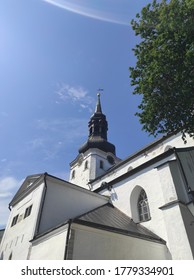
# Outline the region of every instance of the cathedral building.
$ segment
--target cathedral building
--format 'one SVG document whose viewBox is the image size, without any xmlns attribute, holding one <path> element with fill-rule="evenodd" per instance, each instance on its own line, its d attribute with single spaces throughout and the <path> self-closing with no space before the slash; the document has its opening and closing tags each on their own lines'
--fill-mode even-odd
<svg viewBox="0 0 194 280">
<path fill-rule="evenodd" d="M 115 259 L 122 260 L 132 259 L 165 260 L 194 260 L 194 140 L 188 136 L 186 145 L 183 141 L 180 134 L 176 134 L 163 137 L 136 152 L 123 160 L 117 158 L 115 146 L 107 139 L 108 123 L 101 107 L 100 93 L 98 94 L 96 108 L 88 123 L 88 140 L 78 149 L 78 155 L 70 164 L 70 179 L 66 181 L 46 173 L 31 175 L 27 177 L 9 204 L 10 214 L 0 247 L 0 259 L 11 259 L 44 260 L 48 259 L 63 260 L 89 260 L 106 259 L 111 260 Z"/>
</svg>

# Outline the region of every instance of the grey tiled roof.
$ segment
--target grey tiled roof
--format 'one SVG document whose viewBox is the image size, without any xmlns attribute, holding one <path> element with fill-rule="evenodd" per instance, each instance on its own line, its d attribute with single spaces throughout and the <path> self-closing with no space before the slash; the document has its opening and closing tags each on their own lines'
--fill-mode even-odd
<svg viewBox="0 0 194 280">
<path fill-rule="evenodd" d="M 112 204 L 108 203 L 87 213 L 80 216 L 73 220 L 73 222 L 90 226 L 103 229 L 106 230 L 132 236 L 151 240 L 156 242 L 165 243 L 165 241 L 155 234 L 144 227 L 140 224 L 136 224 L 132 219 L 115 207 Z"/>
</svg>

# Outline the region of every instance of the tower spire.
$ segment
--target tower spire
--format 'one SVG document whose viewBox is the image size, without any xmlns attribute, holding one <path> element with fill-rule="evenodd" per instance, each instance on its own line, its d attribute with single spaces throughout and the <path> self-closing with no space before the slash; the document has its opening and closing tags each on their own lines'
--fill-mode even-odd
<svg viewBox="0 0 194 280">
<path fill-rule="evenodd" d="M 96 107 L 94 108 L 94 112 L 90 118 L 88 124 L 88 136 L 86 141 L 79 149 L 79 153 L 75 160 L 70 164 L 71 168 L 71 172 L 70 181 L 84 187 L 88 189 L 88 183 L 92 180 L 103 174 L 110 168 L 120 160 L 116 156 L 115 146 L 107 140 L 108 123 L 106 119 L 106 115 L 102 113 L 102 110 L 100 96 L 100 88 L 97 94 L 97 98 Z"/>
<path fill-rule="evenodd" d="M 102 113 L 101 103 L 100 98 L 100 92 L 97 93 L 97 99 L 98 97 L 95 111 L 95 113 Z"/>
<path fill-rule="evenodd" d="M 95 111 L 93 115 L 91 117 L 88 124 L 89 132 L 88 138 L 87 142 L 83 145 L 81 147 L 79 150 L 79 153 L 83 153 L 87 150 L 91 148 L 97 148 L 106 152 L 111 152 L 109 153 L 115 154 L 115 146 L 107 141 L 108 123 L 106 119 L 106 117 L 102 112 L 101 102 L 100 97 L 100 92 L 98 92 L 97 95 L 97 101 Z"/>
</svg>

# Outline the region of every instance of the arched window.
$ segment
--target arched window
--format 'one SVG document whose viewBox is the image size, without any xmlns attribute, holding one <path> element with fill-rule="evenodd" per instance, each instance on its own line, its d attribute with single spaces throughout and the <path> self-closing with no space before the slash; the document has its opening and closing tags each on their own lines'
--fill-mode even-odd
<svg viewBox="0 0 194 280">
<path fill-rule="evenodd" d="M 139 220 L 140 222 L 149 220 L 150 218 L 150 213 L 148 201 L 147 197 L 146 192 L 142 189 L 139 195 L 137 203 L 138 212 L 139 216 Z"/>
<path fill-rule="evenodd" d="M 75 177 L 75 170 L 73 170 L 72 173 L 71 179 L 74 179 Z"/>
<path fill-rule="evenodd" d="M 85 170 L 88 169 L 88 161 L 86 161 L 84 167 Z"/>
</svg>

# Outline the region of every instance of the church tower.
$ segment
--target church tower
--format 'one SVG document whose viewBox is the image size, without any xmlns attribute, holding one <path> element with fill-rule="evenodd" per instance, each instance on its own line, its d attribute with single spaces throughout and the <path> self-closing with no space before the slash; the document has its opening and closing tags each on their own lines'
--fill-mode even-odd
<svg viewBox="0 0 194 280">
<path fill-rule="evenodd" d="M 108 123 L 105 116 L 102 112 L 101 102 L 100 97 L 100 92 L 97 95 L 97 102 L 94 114 L 90 118 L 88 125 L 89 132 L 87 141 L 80 147 L 78 155 L 75 160 L 71 162 L 70 167 L 71 167 L 70 178 L 69 182 L 76 184 L 85 188 L 89 189 L 89 182 L 94 179 L 103 174 L 110 168 L 120 161 L 116 156 L 115 146 L 111 143 L 107 141 Z"/>
</svg>

